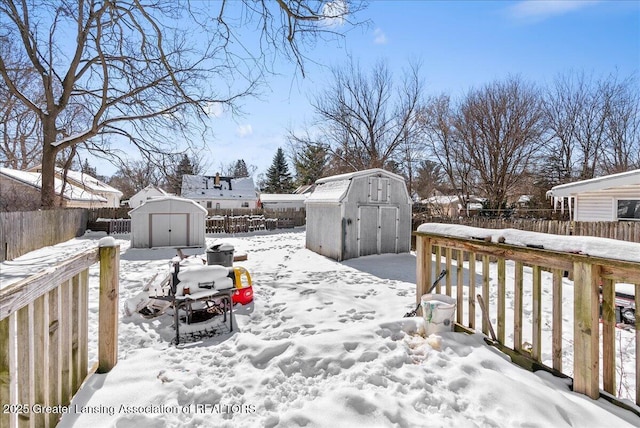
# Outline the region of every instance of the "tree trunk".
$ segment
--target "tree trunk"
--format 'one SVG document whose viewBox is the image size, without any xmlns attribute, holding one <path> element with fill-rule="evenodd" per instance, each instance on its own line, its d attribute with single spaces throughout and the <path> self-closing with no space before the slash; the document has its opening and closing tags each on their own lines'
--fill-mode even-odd
<svg viewBox="0 0 640 428">
<path fill-rule="evenodd" d="M 56 140 L 56 135 L 55 120 L 48 117 L 43 119 L 43 144 L 41 168 L 42 185 L 41 190 L 41 209 L 52 209 L 56 207 L 55 180 L 55 163 L 57 152 L 56 148 L 53 144 Z"/>
</svg>

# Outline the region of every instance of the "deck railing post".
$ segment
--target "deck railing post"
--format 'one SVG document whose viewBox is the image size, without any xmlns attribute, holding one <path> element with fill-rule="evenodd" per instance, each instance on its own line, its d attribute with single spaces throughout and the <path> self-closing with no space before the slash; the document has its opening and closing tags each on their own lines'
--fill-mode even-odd
<svg viewBox="0 0 640 428">
<path fill-rule="evenodd" d="M 422 295 L 428 292 L 431 282 L 431 273 L 432 251 L 431 241 L 428 237 L 418 236 L 416 238 L 416 277 L 417 275 L 416 282 L 417 287 L 416 298 L 416 304 L 420 303 Z"/>
<path fill-rule="evenodd" d="M 574 384 L 573 388 L 575 392 L 582 393 L 593 399 L 599 399 L 599 323 L 598 319 L 599 301 L 597 278 L 598 278 L 598 267 L 586 262 L 574 262 L 573 272 L 574 276 Z"/>
<path fill-rule="evenodd" d="M 115 241 L 110 241 L 106 239 L 102 242 L 99 250 L 100 268 L 99 308 L 98 366 L 97 373 L 107 373 L 114 367 L 117 362 L 118 346 L 118 310 L 119 288 L 119 246 L 115 245 Z"/>
</svg>

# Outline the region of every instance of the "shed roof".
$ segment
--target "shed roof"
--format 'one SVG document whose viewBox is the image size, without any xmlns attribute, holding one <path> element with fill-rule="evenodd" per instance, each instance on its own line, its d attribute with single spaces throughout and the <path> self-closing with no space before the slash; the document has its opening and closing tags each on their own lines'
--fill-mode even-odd
<svg viewBox="0 0 640 428">
<path fill-rule="evenodd" d="M 322 178 L 317 180 L 315 184 L 320 184 L 332 181 L 350 180 L 356 177 L 374 175 L 384 175 L 404 181 L 403 177 L 380 168 L 369 169 L 342 174 Z"/>
<path fill-rule="evenodd" d="M 640 186 L 640 169 L 594 178 L 555 186 L 547 192 L 547 197 L 564 197 L 573 196 L 579 193 L 602 190 L 615 187 L 630 186 Z"/>
<path fill-rule="evenodd" d="M 404 177 L 379 168 L 374 168 L 365 170 L 348 173 L 322 178 L 316 181 L 316 186 L 312 193 L 307 198 L 305 203 L 314 202 L 324 203 L 329 202 L 335 203 L 339 202 L 344 198 L 351 182 L 352 178 L 367 176 L 384 176 L 396 179 L 404 182 Z"/>
<path fill-rule="evenodd" d="M 0 168 L 0 174 L 11 179 L 21 183 L 38 189 L 42 189 L 42 173 L 17 170 L 6 168 Z M 84 189 L 67 182 L 64 186 L 63 198 L 74 201 L 83 201 L 106 202 L 107 199 Z M 54 187 L 56 194 L 60 194 L 63 183 L 57 176 L 54 180 Z"/>
<path fill-rule="evenodd" d="M 206 209 L 193 200 L 179 197 L 175 196 L 165 196 L 151 199 L 147 201 L 143 204 L 129 211 L 129 215 L 134 212 L 140 210 L 146 210 L 148 211 L 152 210 L 153 205 L 163 203 L 167 201 L 173 201 L 184 204 L 188 204 L 192 205 L 198 210 L 206 214 L 208 213 L 207 209 Z"/>
</svg>

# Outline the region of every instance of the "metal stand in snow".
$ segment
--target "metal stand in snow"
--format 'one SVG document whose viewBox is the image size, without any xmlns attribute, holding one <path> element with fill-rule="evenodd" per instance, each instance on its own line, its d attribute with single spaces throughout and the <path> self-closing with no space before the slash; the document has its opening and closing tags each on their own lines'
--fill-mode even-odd
<svg viewBox="0 0 640 428">
<path fill-rule="evenodd" d="M 430 294 L 436 286 L 440 281 L 440 280 L 446 276 L 447 272 L 446 270 L 442 270 L 426 294 Z M 418 303 L 415 309 L 405 314 L 404 317 L 412 317 L 416 316 L 418 309 L 419 311 L 420 305 L 422 303 Z"/>
</svg>

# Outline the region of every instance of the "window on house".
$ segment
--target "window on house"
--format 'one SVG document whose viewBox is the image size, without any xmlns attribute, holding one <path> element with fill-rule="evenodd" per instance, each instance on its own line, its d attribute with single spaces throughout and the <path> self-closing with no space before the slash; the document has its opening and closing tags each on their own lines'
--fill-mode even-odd
<svg viewBox="0 0 640 428">
<path fill-rule="evenodd" d="M 212 208 L 212 203 L 211 201 L 207 201 L 207 208 Z"/>
<path fill-rule="evenodd" d="M 248 208 L 249 207 L 249 203 L 247 202 L 243 202 L 241 206 L 244 208 Z"/>
<path fill-rule="evenodd" d="M 640 200 L 621 200 L 623 199 L 617 201 L 617 216 L 618 220 L 640 220 Z"/>
<path fill-rule="evenodd" d="M 219 211 L 220 207 L 220 203 L 216 203 L 216 209 L 218 209 Z"/>
</svg>

